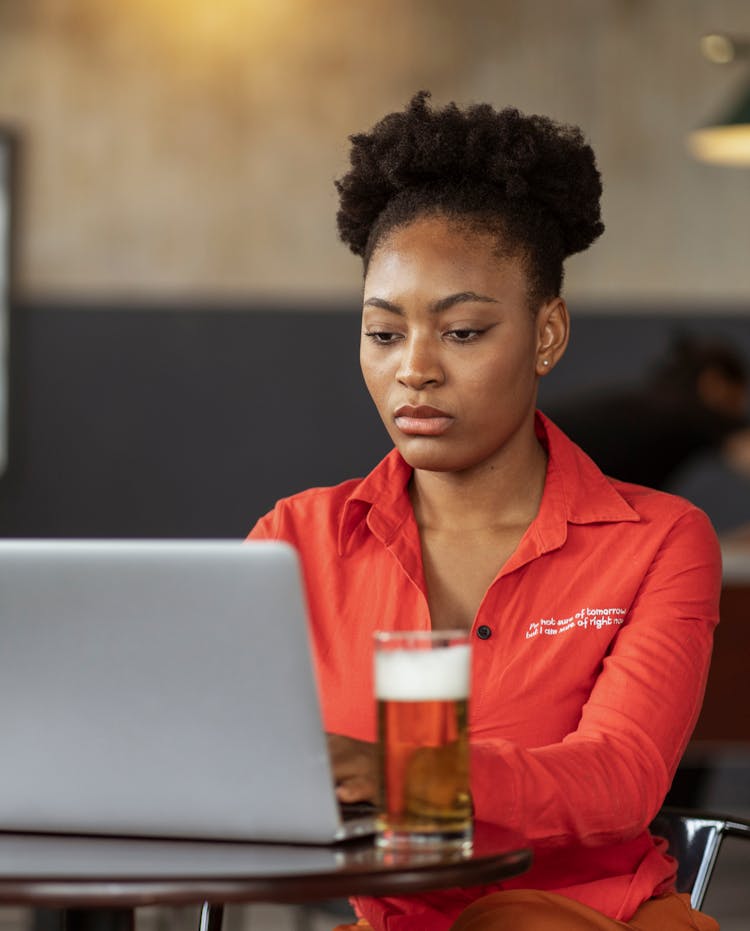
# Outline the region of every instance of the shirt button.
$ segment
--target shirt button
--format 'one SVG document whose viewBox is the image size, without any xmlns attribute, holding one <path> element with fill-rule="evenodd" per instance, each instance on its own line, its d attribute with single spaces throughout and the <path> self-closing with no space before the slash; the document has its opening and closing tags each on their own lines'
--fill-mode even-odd
<svg viewBox="0 0 750 931">
<path fill-rule="evenodd" d="M 490 627 L 486 625 L 482 625 L 477 628 L 477 635 L 480 639 L 484 640 L 488 640 L 492 635 L 492 631 Z"/>
</svg>

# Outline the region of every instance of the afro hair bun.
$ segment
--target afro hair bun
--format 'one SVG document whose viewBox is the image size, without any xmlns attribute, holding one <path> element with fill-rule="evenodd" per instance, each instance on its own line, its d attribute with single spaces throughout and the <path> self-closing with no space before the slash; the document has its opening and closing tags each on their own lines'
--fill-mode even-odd
<svg viewBox="0 0 750 931">
<path fill-rule="evenodd" d="M 584 250 L 605 230 L 600 218 L 601 181 L 592 150 L 577 127 L 560 124 L 544 116 L 526 115 L 511 107 L 497 111 L 487 104 L 472 105 L 462 111 L 452 102 L 442 109 L 430 109 L 428 91 L 419 91 L 403 111 L 389 113 L 368 132 L 351 136 L 350 169 L 336 184 L 340 201 L 337 220 L 340 237 L 356 255 L 365 256 L 371 231 L 381 213 L 395 197 L 411 190 L 431 191 L 423 205 L 428 210 L 430 197 L 442 188 L 491 190 L 510 215 L 516 207 L 523 213 L 533 212 L 556 226 L 563 257 Z"/>
</svg>

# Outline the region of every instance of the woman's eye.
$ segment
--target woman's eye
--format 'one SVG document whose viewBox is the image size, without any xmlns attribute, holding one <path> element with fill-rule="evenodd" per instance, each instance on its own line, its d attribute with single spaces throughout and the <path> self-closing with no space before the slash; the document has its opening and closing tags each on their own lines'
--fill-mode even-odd
<svg viewBox="0 0 750 931">
<path fill-rule="evenodd" d="M 366 337 L 375 343 L 383 345 L 386 345 L 395 341 L 399 338 L 399 334 L 387 331 L 371 331 L 364 333 Z"/>
<path fill-rule="evenodd" d="M 447 336 L 457 342 L 467 342 L 475 340 L 482 334 L 483 330 L 459 328 L 448 331 Z"/>
</svg>

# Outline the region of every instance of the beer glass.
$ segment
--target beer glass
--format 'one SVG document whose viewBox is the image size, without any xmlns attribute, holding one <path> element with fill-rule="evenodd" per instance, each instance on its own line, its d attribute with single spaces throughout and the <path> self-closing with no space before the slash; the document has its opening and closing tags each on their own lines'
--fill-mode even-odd
<svg viewBox="0 0 750 931">
<path fill-rule="evenodd" d="M 376 631 L 375 636 L 374 668 L 378 723 L 378 740 L 381 811 L 377 842 L 382 846 L 469 846 L 471 842 L 472 810 L 469 779 L 468 724 L 468 703 L 470 676 L 470 634 L 464 631 Z"/>
</svg>

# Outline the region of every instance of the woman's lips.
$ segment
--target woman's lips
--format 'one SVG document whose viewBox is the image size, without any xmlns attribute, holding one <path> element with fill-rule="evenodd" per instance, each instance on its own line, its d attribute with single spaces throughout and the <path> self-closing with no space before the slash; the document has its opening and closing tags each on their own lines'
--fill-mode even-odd
<svg viewBox="0 0 750 931">
<path fill-rule="evenodd" d="M 445 432 L 453 422 L 453 417 L 438 409 L 426 406 L 402 406 L 395 411 L 394 418 L 395 424 L 401 432 L 410 435 L 437 436 Z"/>
</svg>

